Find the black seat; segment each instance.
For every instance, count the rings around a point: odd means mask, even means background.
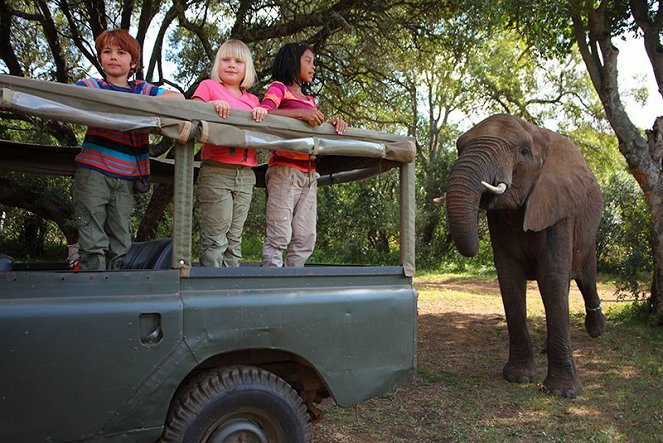
[[[133,242],[124,259],[122,269],[152,269],[159,270],[172,268],[172,239],[168,238],[164,238],[155,240],[143,242]]]
[[[0,254],[0,272],[7,272],[12,270],[13,266],[13,258],[9,256],[4,254]]]

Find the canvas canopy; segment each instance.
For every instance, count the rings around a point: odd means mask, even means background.
[[[228,118],[220,118],[209,104],[190,100],[171,101],[158,98],[108,91],[5,75],[0,75],[0,86],[2,90],[2,107],[17,112],[86,125],[122,130],[142,130],[160,134],[183,143],[190,140],[240,148],[249,147],[272,150],[281,149],[307,153],[317,158],[318,172],[323,176],[332,176],[342,172],[357,171],[358,178],[374,175],[404,163],[414,162],[416,153],[414,138],[349,127],[344,135],[338,135],[332,125],[326,123],[318,127],[312,127],[306,123],[295,119],[270,115],[262,122],[255,122],[248,111],[233,111]],[[257,175],[263,175],[264,166],[256,171]]]
[[[218,145],[241,148],[250,147],[270,150],[279,149],[307,153],[316,158],[317,170],[321,175],[319,185],[338,183],[366,178],[399,166],[401,173],[401,259],[408,275],[414,274],[414,162],[416,151],[414,138],[350,127],[343,135],[336,134],[334,126],[326,123],[316,128],[296,119],[270,115],[262,122],[254,122],[249,112],[234,110],[228,118],[220,118],[210,104],[189,100],[174,100],[108,91],[5,75],[0,75],[1,98],[0,105],[5,110],[67,122],[126,131],[137,130],[161,134],[176,141],[175,162],[153,160],[153,177],[162,180],[172,177],[176,184],[174,238],[174,264],[185,267],[190,265],[191,210],[195,164],[193,160],[193,146],[195,142],[207,142]],[[45,152],[43,147],[5,142],[0,153],[1,169],[28,170],[29,161],[16,161],[18,151],[32,159],[41,158],[24,152],[29,150]],[[51,173],[73,173],[76,149],[58,148],[50,152],[58,164],[42,161],[41,170],[50,169]],[[263,185],[266,165],[255,168],[258,185]],[[176,242],[179,236],[184,243]]]

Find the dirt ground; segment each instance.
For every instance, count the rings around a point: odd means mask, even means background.
[[[471,401],[459,397],[486,396],[486,402],[495,402],[499,410],[495,414],[506,417],[513,413],[521,420],[537,420],[512,407],[501,393],[515,390],[501,378],[501,369],[507,358],[508,338],[504,313],[496,281],[439,280],[414,283],[421,293],[418,306],[418,374],[416,382],[382,398],[368,401],[354,408],[342,409],[330,403],[322,403],[326,416],[313,427],[314,443],[381,443],[406,442],[468,441],[465,417],[473,415]],[[528,313],[539,312],[543,317],[543,309],[535,282],[528,286]],[[569,297],[572,312],[582,312],[582,297],[573,283]],[[530,327],[535,346],[539,346],[545,332],[545,323],[541,320]],[[591,340],[583,330],[573,330],[573,348],[583,348]],[[424,294],[455,288],[465,293],[463,297],[429,297]],[[545,376],[545,357],[538,357],[537,366]],[[607,289],[600,295],[603,300],[615,297]],[[458,422],[460,429],[453,429]],[[482,437],[483,442],[491,439]]]

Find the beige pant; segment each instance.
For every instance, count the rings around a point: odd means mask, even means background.
[[[283,252],[287,249],[285,265],[289,267],[302,267],[313,252],[316,239],[317,181],[319,174],[303,172],[293,167],[283,166],[273,166],[268,168],[266,175],[266,183],[268,195],[266,206],[266,238],[263,246],[262,265],[270,267],[283,267]]]
[[[243,227],[249,211],[254,186],[256,181],[254,172],[250,167],[242,166],[215,166],[203,165],[200,171],[197,184],[197,194],[201,215],[201,244],[200,259],[201,265],[211,267],[238,267],[242,258],[241,245]]]

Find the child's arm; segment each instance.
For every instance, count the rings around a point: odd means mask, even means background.
[[[266,109],[260,106],[256,106],[251,111],[253,119],[257,122],[259,122],[263,121],[266,116],[267,116],[268,112]]]
[[[207,101],[197,96],[193,96],[193,100],[208,103],[212,105],[219,116],[223,118],[227,118],[230,114],[230,105],[227,101],[223,100],[215,100]]]
[[[331,120],[330,121],[331,124],[334,125],[338,134],[343,134],[347,128],[348,126],[347,122],[338,117]]]
[[[284,116],[303,120],[314,126],[320,126],[325,120],[324,114],[316,109],[305,108],[299,109],[280,109],[271,109],[267,112],[271,114]],[[330,124],[334,125],[338,134],[343,134],[348,126],[347,122],[339,118],[335,118],[329,121]]]
[[[161,97],[171,99],[185,99],[184,95],[178,91],[168,90],[166,90],[157,97]]]
[[[316,109],[309,108],[293,109],[278,109],[270,109],[267,111],[271,114],[294,118],[306,121],[313,126],[318,126],[324,122],[325,118],[323,113]]]
[[[200,97],[194,96],[192,100],[198,101],[205,102],[213,105],[215,110],[221,118],[227,118],[230,114],[230,110],[231,108],[228,102],[223,100],[214,100],[207,102]],[[268,113],[266,109],[259,106],[255,106],[251,112],[252,116],[255,121],[260,122],[265,118]]]

